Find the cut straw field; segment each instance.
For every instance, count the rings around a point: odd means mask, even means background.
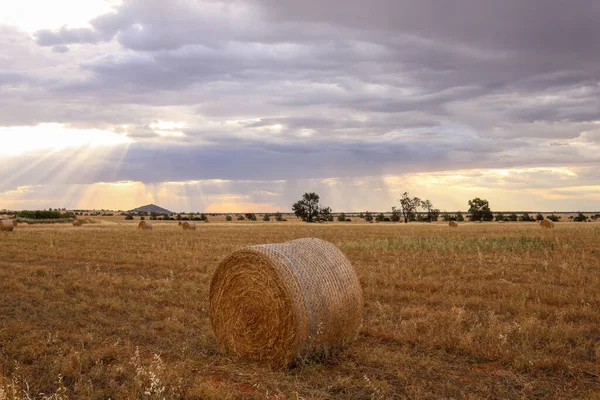
[[[461,224],[453,229],[446,224],[301,224],[294,222],[198,224],[197,231],[185,231],[174,223],[155,223],[151,231],[137,230],[137,221],[88,224],[78,228],[68,225],[20,225],[11,232],[0,232],[0,398],[41,398],[106,399],[180,398],[185,399],[272,399],[507,398],[600,399],[600,223],[557,223],[554,229],[543,230],[537,223],[504,223]],[[355,342],[331,358],[280,370],[237,361],[217,347],[209,319],[209,287],[213,271],[225,257],[241,247],[266,243],[276,243],[304,237],[317,237],[335,244],[353,264],[362,287],[364,298],[364,323]]]

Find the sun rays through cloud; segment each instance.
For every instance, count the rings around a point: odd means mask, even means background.
[[[88,130],[69,128],[63,124],[55,123],[44,123],[33,126],[24,126],[0,127],[0,136],[3,140],[3,145],[0,149],[0,154],[11,156],[18,155],[29,152],[42,151],[56,152],[68,148],[75,148],[88,147],[92,148],[130,143],[133,141],[124,134],[109,131],[95,130],[97,129]]]

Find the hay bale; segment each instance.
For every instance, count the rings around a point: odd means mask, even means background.
[[[83,223],[81,220],[77,220],[77,219],[73,221],[72,225],[75,227],[80,227],[84,224]]]
[[[196,223],[193,221],[184,221],[182,224],[183,230],[196,230]]]
[[[450,221],[449,223],[449,227],[453,228],[458,227],[458,223],[455,221]]]
[[[13,231],[14,227],[13,222],[12,220],[1,220],[0,223],[0,231],[6,231],[10,232]]]
[[[13,220],[12,223],[13,223],[13,227],[16,228],[18,226],[18,222],[17,220]]]
[[[138,225],[138,229],[143,230],[152,230],[153,228],[152,223],[149,221],[143,220],[141,221],[140,221]]]
[[[331,351],[341,347],[355,338],[362,323],[363,297],[361,286],[352,265],[340,250],[331,243],[316,238],[305,238],[278,244],[257,245],[236,251],[223,260],[214,273],[210,288],[210,320],[218,343],[234,356],[279,367],[285,366],[296,360],[328,355]]]
[[[178,224],[178,226],[182,226],[182,221],[179,221]]]
[[[540,227],[544,229],[553,229],[554,227],[554,222],[550,220],[546,219],[544,219],[540,221]]]

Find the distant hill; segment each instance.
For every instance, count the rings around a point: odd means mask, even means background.
[[[129,211],[134,213],[139,212],[155,213],[160,214],[173,214],[173,212],[153,204],[149,204],[149,205],[142,206]]]

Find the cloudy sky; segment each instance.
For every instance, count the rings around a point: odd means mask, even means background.
[[[334,211],[389,210],[403,191],[429,199],[441,210],[466,210],[468,199],[484,196],[495,210],[600,210],[600,2],[593,0],[457,0],[450,2],[431,0],[85,0],[0,0],[0,208],[22,209],[55,207],[128,209],[152,202],[175,211],[289,211],[292,203],[306,191],[316,191]]]

